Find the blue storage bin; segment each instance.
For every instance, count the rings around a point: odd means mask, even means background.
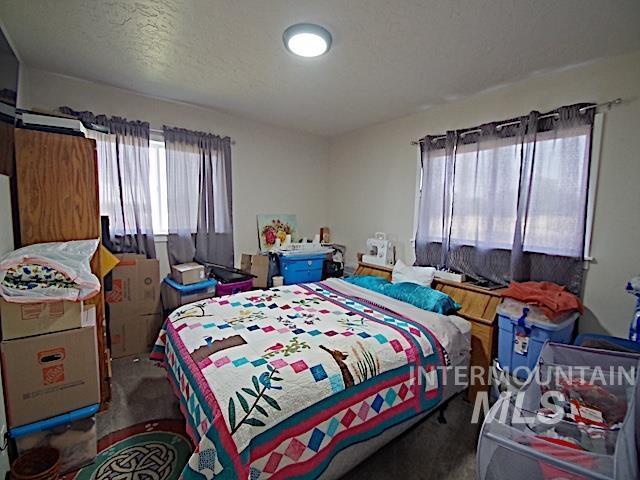
[[[164,308],[172,310],[180,306],[210,298],[216,296],[216,285],[219,283],[214,279],[210,279],[192,284],[186,285],[179,284],[170,277],[166,277],[163,281],[162,287],[162,300]]]
[[[574,325],[579,315],[575,312],[567,315],[557,321],[550,321],[534,307],[529,307],[525,304],[510,299],[506,299],[498,309],[498,324],[499,328],[498,349],[498,361],[503,368],[523,381],[535,367],[544,343],[548,341],[566,344],[571,343]]]
[[[21,454],[33,448],[50,446],[60,450],[60,474],[68,473],[93,462],[97,454],[97,433],[95,416],[99,408],[99,404],[93,404],[58,416],[10,429],[9,434],[15,441],[18,454]]]
[[[287,285],[320,281],[322,279],[323,265],[327,255],[323,253],[317,254],[304,254],[284,255],[280,257],[280,270],[283,277],[283,283]]]
[[[199,293],[204,292],[216,286],[218,282],[214,279],[209,279],[194,283],[186,285],[181,284],[177,282],[170,277],[166,277],[164,281],[173,288],[178,291],[181,295],[185,295]]]

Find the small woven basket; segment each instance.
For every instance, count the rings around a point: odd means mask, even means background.
[[[41,447],[28,450],[18,457],[13,463],[11,467],[11,478],[15,480],[55,480],[58,478],[61,464],[60,459],[60,453],[57,449],[50,447]]]

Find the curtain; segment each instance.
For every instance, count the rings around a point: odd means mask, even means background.
[[[544,115],[533,111],[527,116],[449,133],[441,137],[427,136],[421,141],[422,165],[422,185],[416,236],[416,264],[441,266],[465,273],[472,277],[485,278],[500,283],[506,283],[511,280],[548,280],[564,285],[573,292],[579,292],[582,284],[582,268],[591,137],[594,114],[593,109],[579,110],[588,105],[572,105]]]
[[[551,281],[562,284],[575,293],[582,290],[586,217],[592,134],[595,109],[580,110],[585,104],[559,108],[553,117],[542,119],[529,127],[533,133],[529,135],[528,154],[523,159],[519,206],[521,221],[514,240],[514,253],[512,257],[512,278],[521,281],[530,279]],[[530,116],[530,125],[535,117]]]
[[[87,112],[77,112],[67,107],[60,107],[59,111],[76,117],[86,124],[95,124],[107,128],[110,134],[89,130],[87,137],[96,139],[99,176],[101,215],[108,215],[110,220],[110,234],[112,245],[117,253],[141,253],[152,259],[156,256],[153,232],[149,180],[149,126],[148,122],[131,121],[118,117],[108,117]]]
[[[168,186],[167,191],[169,232],[168,243],[169,260],[171,264],[193,261],[216,263],[230,266],[234,264],[232,217],[231,152],[229,137],[222,138],[212,134],[164,126],[164,132]]]
[[[421,265],[431,265],[445,268],[447,261],[451,214],[451,189],[453,174],[455,139],[455,132],[451,131],[443,137],[426,136],[420,143],[421,149],[422,175],[420,188],[421,192],[419,207],[418,227],[416,234],[416,264]]]

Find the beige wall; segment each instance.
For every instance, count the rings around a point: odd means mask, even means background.
[[[418,151],[408,143],[427,134],[442,133],[449,129],[463,128],[525,114],[534,109],[542,111],[577,102],[602,102],[619,96],[629,101],[611,110],[605,117],[593,236],[592,255],[595,259],[587,273],[584,301],[589,311],[582,322],[581,330],[603,330],[626,337],[635,299],[623,291],[627,279],[640,273],[640,99],[640,52],[635,54],[606,59],[583,66],[532,78],[525,81],[451,103],[434,107],[424,112],[356,131],[333,139],[330,149],[329,175],[331,179],[329,193],[330,226],[336,241],[344,242],[348,247],[350,264],[355,261],[355,253],[364,249],[366,239],[376,231],[385,231],[398,241],[399,257],[413,262],[412,248],[409,242],[413,235],[414,206]]]
[[[326,205],[328,141],[320,137],[250,121],[220,111],[148,97],[111,87],[25,67],[22,72],[20,107],[56,108],[64,104],[74,109],[149,121],[152,127],[161,129],[163,124],[231,136],[237,142],[232,148],[233,176],[233,206],[236,264],[242,252],[255,252],[258,247],[256,224],[256,213],[296,213],[301,234],[311,237],[328,221]],[[165,245],[159,245],[158,250],[163,270],[167,269]]]
[[[236,254],[256,250],[255,214],[262,212],[291,212],[297,214],[302,233],[310,235],[325,223],[331,227],[333,240],[348,245],[348,263],[354,264],[356,252],[363,249],[367,238],[377,231],[386,231],[398,244],[399,257],[411,262],[418,150],[408,142],[429,133],[438,133],[520,115],[534,109],[542,111],[581,101],[597,103],[621,96],[628,101],[605,115],[592,247],[593,262],[587,274],[584,300],[588,310],[581,329],[603,331],[625,337],[635,299],[624,292],[626,279],[640,273],[640,212],[640,134],[640,52],[535,77],[455,102],[437,106],[423,112],[339,136],[328,142],[322,138],[252,122],[218,111],[150,98],[114,88],[25,68],[21,105],[53,108],[65,103],[73,108],[148,120],[157,128],[164,123],[231,136],[238,141],[233,150],[234,170],[234,220],[236,236]]]

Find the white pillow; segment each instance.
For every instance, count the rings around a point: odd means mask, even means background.
[[[400,260],[398,260],[393,268],[392,277],[392,283],[410,282],[425,286],[430,287],[435,274],[435,268],[431,267],[409,266]]]

